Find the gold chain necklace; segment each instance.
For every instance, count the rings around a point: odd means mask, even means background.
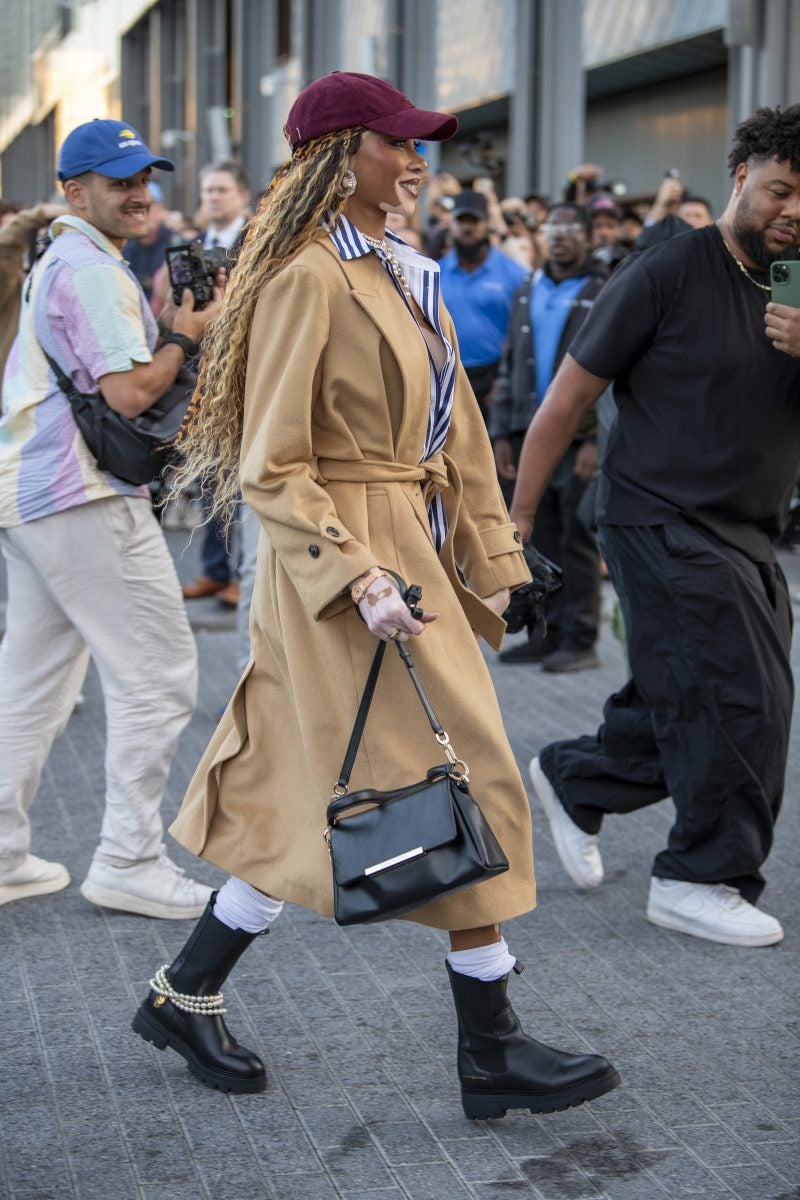
[[[719,232],[725,246],[731,256],[739,269],[751,283],[761,290],[771,294],[771,286],[760,283],[752,277],[747,269],[731,248],[718,225]]]
[[[376,239],[362,233],[361,235],[372,248],[379,251],[384,255],[395,278],[400,286],[405,297],[410,304],[413,300],[413,296],[398,259],[394,253],[387,244],[385,239]]]

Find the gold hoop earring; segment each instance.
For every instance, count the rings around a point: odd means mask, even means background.
[[[344,173],[337,192],[338,197],[342,199],[346,199],[352,196],[357,191],[357,178],[355,174],[351,169],[347,169]]]

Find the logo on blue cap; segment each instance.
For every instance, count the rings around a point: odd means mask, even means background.
[[[92,171],[111,178],[126,178],[136,174],[147,167],[154,167],[170,171],[174,170],[174,165],[170,160],[154,155],[136,130],[123,122],[101,119],[96,119],[77,127],[67,136],[60,150],[58,162],[58,177],[62,182],[88,171]]]

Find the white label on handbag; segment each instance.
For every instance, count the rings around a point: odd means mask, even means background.
[[[370,876],[381,872],[409,860],[424,855],[423,847],[420,846],[413,849],[368,867],[364,871],[365,876]]]

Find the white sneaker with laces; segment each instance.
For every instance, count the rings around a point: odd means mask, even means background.
[[[70,882],[70,876],[67,870],[62,864],[41,859],[28,853],[20,865],[10,870],[0,870],[0,905],[27,898],[54,893],[67,887]]]
[[[212,889],[187,877],[184,871],[163,853],[159,858],[136,862],[123,866],[114,866],[94,860],[80,889],[84,898],[95,905],[150,917],[169,919],[190,919],[200,917],[212,895]]]
[[[567,814],[546,775],[540,765],[538,757],[534,757],[529,764],[529,773],[537,796],[549,820],[557,852],[564,868],[579,888],[586,890],[594,889],[602,882],[604,873],[596,835],[587,834],[576,825]]]
[[[747,947],[759,947],[771,945],[783,940],[783,930],[779,921],[746,901],[736,889],[722,884],[694,884],[678,880],[652,877],[647,910],[647,919],[658,926],[724,944]]]

